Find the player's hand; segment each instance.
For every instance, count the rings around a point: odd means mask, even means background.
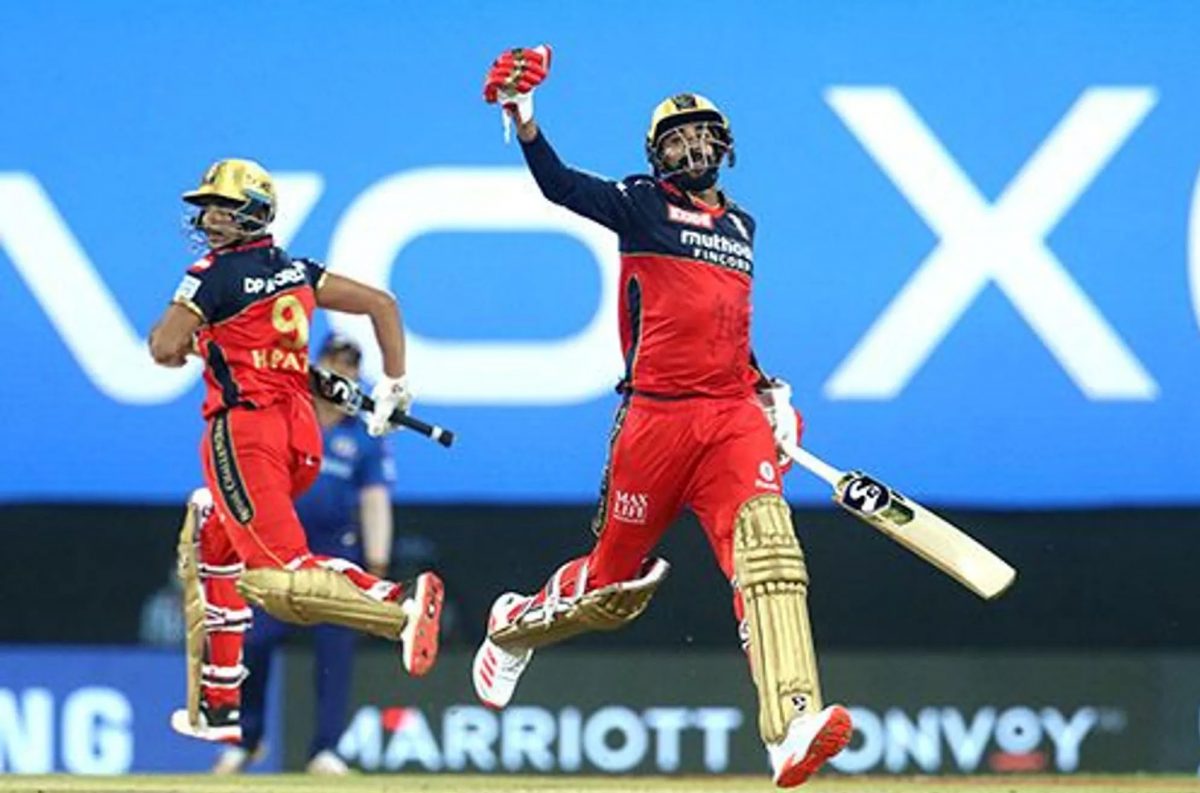
[[[533,118],[533,90],[547,78],[550,67],[552,51],[549,45],[542,45],[534,48],[515,48],[502,53],[493,63],[486,76],[483,93],[485,101],[491,104],[499,104],[522,125],[528,122]]]
[[[792,389],[788,383],[778,378],[772,378],[767,387],[759,391],[759,398],[776,440],[780,444],[800,445],[804,427],[803,416],[791,405]],[[791,458],[778,448],[778,463],[781,470],[786,472],[791,467]]]
[[[391,414],[398,408],[406,414],[412,405],[413,396],[407,385],[407,377],[402,375],[398,378],[382,377],[372,390],[371,396],[374,403],[374,408],[368,418],[367,423],[368,434],[374,437],[379,437],[395,428],[390,421]]]

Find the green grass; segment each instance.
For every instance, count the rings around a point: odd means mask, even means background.
[[[687,793],[697,792],[762,793],[775,790],[766,777],[593,777],[481,775],[412,775],[360,776],[338,779],[296,775],[254,775],[232,778],[204,776],[136,776],[104,778],[59,776],[0,776],[0,793],[217,793],[283,793],[329,791],[346,791],[366,793],[514,793]],[[802,793],[916,793],[923,790],[939,793],[1131,793],[1142,790],[1157,793],[1200,793],[1200,779],[1189,777],[1145,776],[1081,776],[1077,777],[985,777],[819,778],[797,789]]]

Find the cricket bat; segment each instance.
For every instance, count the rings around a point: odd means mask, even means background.
[[[348,415],[356,415],[362,412],[368,413],[374,410],[374,402],[368,394],[363,393],[357,383],[334,372],[312,365],[309,370],[311,387],[315,395],[331,403]],[[437,425],[428,424],[397,409],[389,419],[392,424],[410,429],[431,439],[448,448],[453,444],[455,437],[453,432]]]
[[[983,598],[991,600],[1010,587],[1016,576],[1016,570],[998,556],[955,526],[882,482],[858,471],[841,471],[806,450],[789,443],[781,443],[780,447],[787,456],[831,485],[834,489],[833,500],[845,509],[919,556]]]

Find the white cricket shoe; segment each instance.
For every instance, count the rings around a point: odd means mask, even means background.
[[[262,760],[266,755],[266,744],[261,744],[254,751],[250,751],[241,746],[232,746],[222,751],[210,772],[217,775],[230,775],[242,773],[250,766]]]
[[[332,775],[337,776],[350,774],[350,769],[340,756],[330,750],[323,750],[312,757],[306,767],[307,773],[317,775]]]
[[[783,740],[777,744],[767,746],[775,785],[782,788],[792,787],[802,784],[828,760],[837,754],[849,743],[852,733],[852,722],[849,712],[841,705],[832,705],[818,713],[798,716],[793,719]]]
[[[510,702],[519,679],[531,660],[533,652],[531,648],[520,653],[513,653],[501,648],[486,637],[475,656],[472,668],[472,678],[477,696],[485,706],[498,710],[503,708]],[[511,592],[502,595],[494,602],[489,616],[488,629],[489,635],[513,606],[525,597],[517,593]]]
[[[237,708],[226,707],[208,708],[202,701],[199,714],[199,724],[191,725],[187,709],[178,709],[171,713],[170,725],[177,732],[183,735],[208,741],[237,744],[241,741],[240,712]]]

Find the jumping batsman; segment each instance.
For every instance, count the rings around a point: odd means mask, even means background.
[[[150,352],[158,364],[181,367],[190,353],[204,359],[206,394],[201,411],[207,424],[199,450],[207,487],[193,494],[180,538],[180,573],[184,580],[188,668],[187,708],[172,715],[174,729],[204,739],[236,743],[240,738],[240,685],[243,679],[242,638],[251,618],[246,600],[280,620],[303,625],[331,622],[399,642],[404,667],[412,675],[423,675],[436,660],[443,591],[439,577],[425,572],[408,586],[381,579],[344,559],[312,554],[292,499],[309,488],[319,473],[323,441],[309,390],[308,353],[310,322],[315,306],[371,317],[386,372],[372,392],[376,407],[368,420],[368,433],[379,437],[391,427],[387,419],[397,407],[406,411],[412,400],[406,381],[404,334],[397,305],[392,295],[326,271],[317,261],[293,257],[275,244],[267,229],[275,215],[276,197],[270,174],[254,161],[227,158],[210,166],[196,190],[185,193],[182,199],[195,208],[190,224],[208,252],[186,271],[170,305],[150,335]]]
[[[823,709],[806,602],[808,575],[781,490],[776,433],[797,442],[801,427],[786,385],[766,378],[754,363],[749,340],[755,221],[716,187],[721,162],[733,163],[733,139],[726,117],[705,97],[685,92],[655,107],[645,145],[653,176],[632,176],[616,183],[563,165],[532,117],[532,92],[550,69],[549,47],[508,51],[492,65],[483,95],[516,119],[518,136],[530,171],[545,197],[618,233],[620,248],[620,335],[626,368],[594,530],[598,537],[590,555],[565,562],[533,597],[507,592],[492,605],[485,640],[474,659],[473,680],[479,699],[496,709],[506,706],[535,649],[587,631],[616,629],[641,615],[668,571],[668,562],[648,555],[684,506],[696,512],[722,569],[734,588],[733,600],[760,700],[759,726],[779,787],[799,785],[847,744],[852,730],[848,711],[837,704]]]

